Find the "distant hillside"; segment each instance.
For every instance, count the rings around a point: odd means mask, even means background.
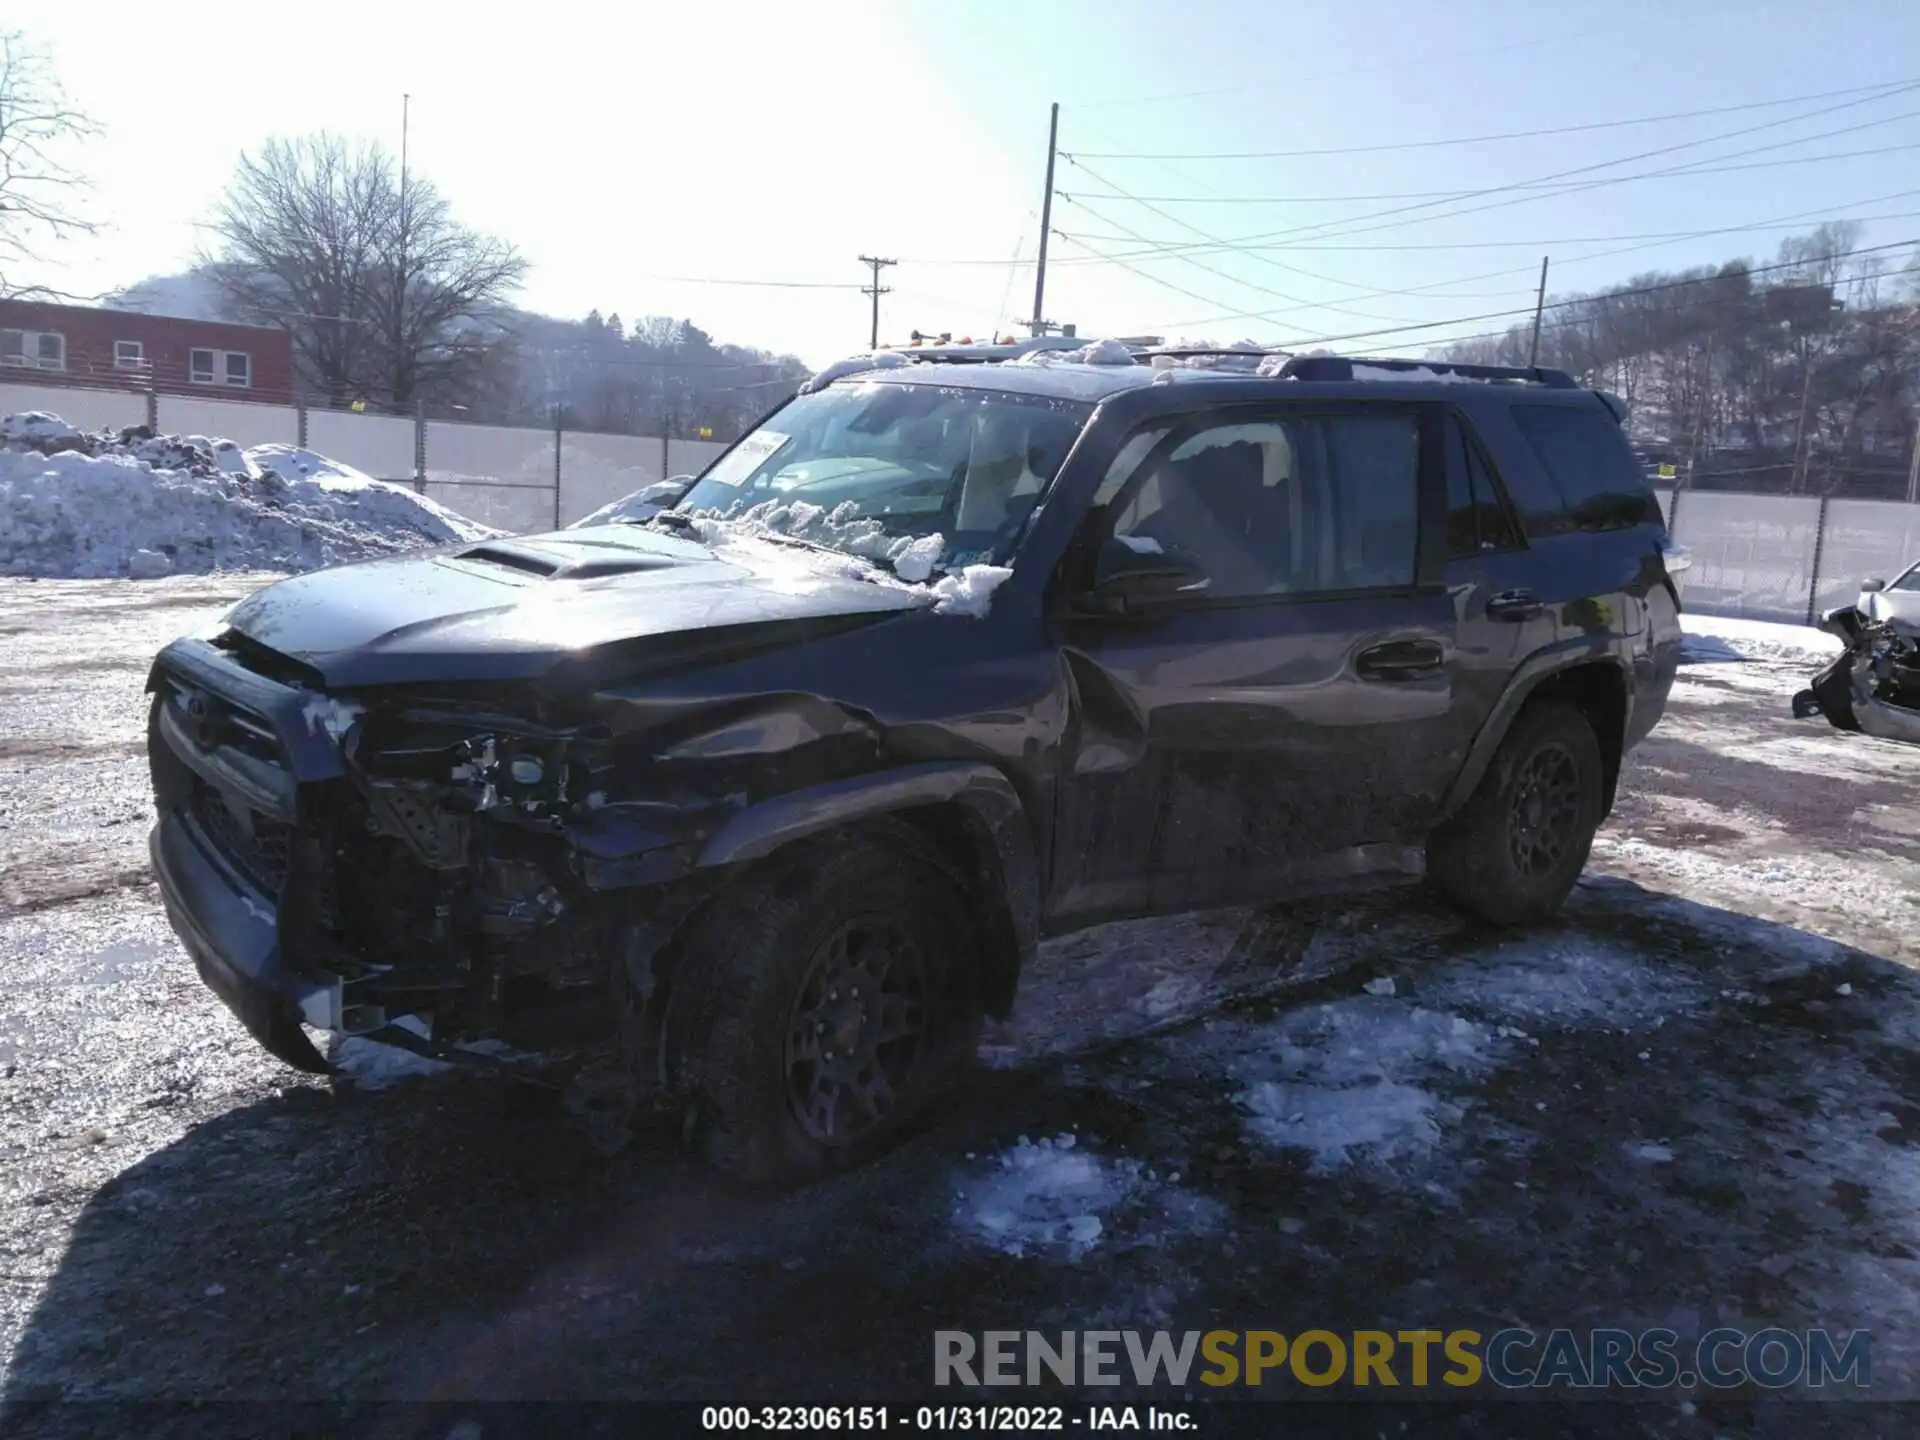
[[[204,271],[194,270],[177,274],[151,276],[107,297],[104,302],[108,307],[176,318],[203,320],[221,320],[231,318],[218,289]]]

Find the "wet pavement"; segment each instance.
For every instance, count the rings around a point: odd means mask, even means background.
[[[147,800],[137,750],[144,659],[234,584],[0,582],[0,1389],[18,1428],[62,1433],[66,1399],[902,1399],[927,1393],[935,1329],[1388,1329],[1824,1327],[1871,1330],[1873,1394],[1920,1397],[1920,985],[1913,974],[1920,769],[1898,748],[1784,718],[1797,666],[1688,666],[1669,721],[1634,759],[1592,871],[1560,923],[1523,936],[1475,930],[1421,895],[1116,927],[1047,945],[1013,1022],[989,1035],[977,1083],[882,1164],[792,1193],[746,1189],[687,1162],[666,1134],[609,1159],[523,1093],[461,1071],[371,1087],[299,1077],[262,1054],[191,976],[142,876]],[[1579,1433],[1872,1433],[1828,1407],[1752,1416],[1697,1388],[1604,1408]]]

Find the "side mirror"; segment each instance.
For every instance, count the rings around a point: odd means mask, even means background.
[[[1210,580],[1198,558],[1145,537],[1110,537],[1103,543],[1095,559],[1093,581],[1089,597],[1093,608],[1104,613],[1125,614],[1204,591]]]
[[[1860,586],[1862,593],[1877,593],[1886,590],[1886,581],[1879,577],[1873,577],[1864,580]]]

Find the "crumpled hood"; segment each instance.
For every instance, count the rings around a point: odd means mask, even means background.
[[[684,659],[689,633],[711,634],[717,648],[738,642],[742,627],[790,624],[803,634],[808,623],[881,617],[927,604],[927,593],[886,579],[853,559],[753,538],[730,539],[716,547],[649,528],[616,524],[529,537],[504,538],[449,550],[325,569],[282,581],[245,598],[226,616],[226,624],[258,643],[318,670],[330,687],[485,680],[530,681],[610,645],[671,636],[683,643],[661,647]]]

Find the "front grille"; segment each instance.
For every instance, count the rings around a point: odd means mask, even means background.
[[[196,780],[191,801],[191,812],[205,836],[223,856],[270,897],[279,897],[289,872],[294,831],[292,826],[253,809],[246,812],[252,832],[234,815],[217,789]]]

